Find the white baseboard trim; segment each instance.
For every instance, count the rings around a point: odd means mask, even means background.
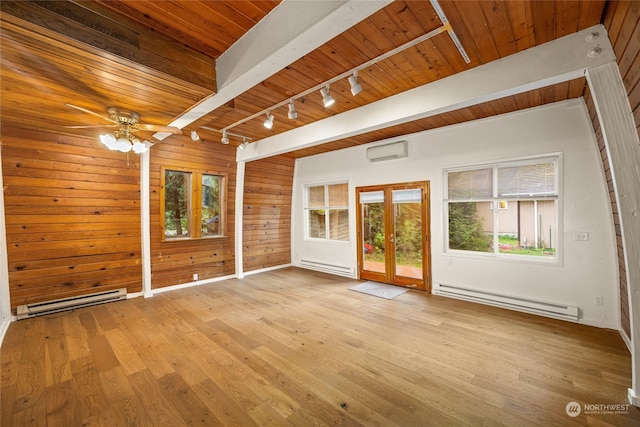
[[[632,348],[632,344],[630,339],[624,331],[623,329],[619,329],[619,332],[628,349],[630,353],[633,353]]]
[[[133,293],[127,293],[127,299],[137,298],[140,297],[144,296],[144,293],[142,292],[137,292]]]
[[[270,267],[264,268],[256,270],[248,271],[244,271],[244,276],[252,275],[281,269],[285,268],[290,267],[293,265],[289,263],[290,264],[286,264]]]
[[[6,320],[0,325],[0,347],[1,347],[3,340],[8,329],[11,323],[17,320],[16,316],[11,316],[4,319]]]
[[[636,407],[640,407],[640,396],[638,396],[636,392],[631,388],[629,388],[628,391],[628,399],[630,404]]]
[[[575,323],[583,324],[589,326],[606,329],[610,329],[615,331],[619,330],[619,325],[615,323],[603,321],[602,320],[587,318],[580,318],[579,320],[574,322]]]
[[[176,285],[153,289],[151,291],[152,296],[156,294],[187,288],[222,281],[236,278],[236,275],[227,275],[229,276],[224,276],[203,280],[194,281]]]

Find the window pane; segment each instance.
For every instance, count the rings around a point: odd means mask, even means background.
[[[315,186],[313,187],[308,187],[308,203],[307,207],[316,207],[325,208],[325,195],[324,186]]]
[[[309,238],[319,238],[326,239],[326,233],[325,210],[308,210],[308,228]]]
[[[492,181],[492,169],[479,169],[473,170],[448,173],[448,199],[455,199],[488,198],[493,196],[492,191],[493,184]]]
[[[223,231],[221,226],[220,209],[220,197],[221,177],[219,176],[202,174],[202,195],[201,218],[201,224],[202,236],[213,235],[221,235]]]
[[[333,209],[329,211],[329,221],[330,239],[332,240],[349,241],[349,236],[348,209]]]
[[[498,169],[498,195],[508,197],[535,197],[554,196],[557,194],[556,183],[556,166],[554,162],[546,162],[537,164],[506,167],[502,167]]]
[[[493,223],[491,207],[491,202],[461,202],[459,203],[449,203],[449,249],[486,252],[492,252],[492,239]]]
[[[329,201],[328,206],[333,207],[344,207],[348,206],[348,185],[345,183],[342,184],[328,185],[329,197]]]
[[[165,238],[180,237],[189,237],[189,222],[190,180],[190,173],[166,170],[165,173]]]
[[[507,209],[498,212],[498,225],[499,253],[549,257],[555,257],[558,235],[556,228],[556,200],[523,200],[510,203]]]

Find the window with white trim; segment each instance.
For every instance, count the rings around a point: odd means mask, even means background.
[[[447,252],[479,253],[539,260],[556,260],[559,238],[559,156],[545,157],[477,166],[461,169],[449,169],[444,172],[445,191],[446,245]]]
[[[319,239],[335,241],[349,241],[349,222],[348,199],[348,185],[345,181],[344,183],[322,184],[305,186],[305,206],[306,238],[311,239]]]

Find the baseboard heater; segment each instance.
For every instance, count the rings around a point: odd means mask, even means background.
[[[300,259],[299,266],[323,272],[352,277],[354,273],[353,268],[349,267],[326,263],[303,259]]]
[[[576,321],[578,320],[578,307],[576,306],[550,302],[541,301],[472,289],[452,285],[442,284],[434,284],[432,290],[433,294],[476,302],[544,316]]]
[[[18,320],[60,312],[114,301],[122,300],[127,298],[127,292],[126,288],[122,288],[114,290],[105,291],[74,297],[60,299],[37,303],[22,305],[17,307],[17,318]]]

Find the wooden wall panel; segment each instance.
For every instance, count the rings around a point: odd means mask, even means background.
[[[640,2],[616,1],[609,3],[603,20],[615,52],[620,72],[629,98],[630,106],[635,118],[636,128],[640,129]],[[627,336],[631,336],[630,327],[628,285],[626,278],[626,262],[624,254],[624,247],[613,179],[600,125],[592,98],[587,88],[584,95],[594,128],[603,164],[611,201],[612,211],[618,249],[618,253],[621,326]]]
[[[60,135],[2,127],[2,157],[7,236],[10,296],[12,310],[19,305],[126,287],[129,292],[141,292],[141,264],[139,162],[138,156],[108,151],[95,139]]]
[[[199,281],[235,274],[234,250],[235,240],[235,198],[236,176],[235,147],[214,142],[193,141],[187,136],[172,136],[151,148],[150,167],[151,268],[152,272],[152,289],[192,282],[194,274],[198,274]],[[160,217],[161,205],[161,167],[201,171],[212,174],[227,175],[226,212],[226,236],[222,237],[168,241],[163,241],[162,221]]]
[[[288,157],[279,156],[247,163],[245,173],[243,217],[243,270],[250,271],[291,263],[291,207],[294,160]]]

